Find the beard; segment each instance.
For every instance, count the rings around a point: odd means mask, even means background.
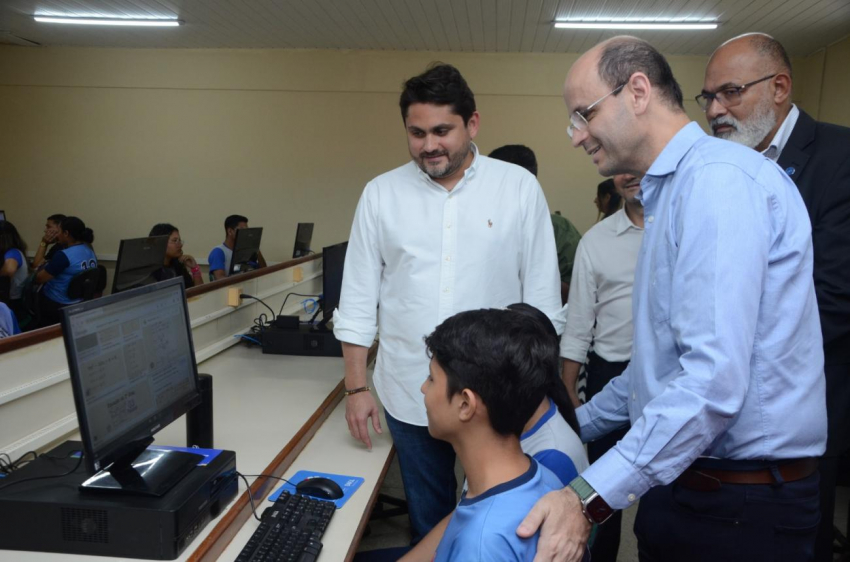
[[[465,160],[471,149],[471,140],[462,149],[455,152],[442,151],[426,152],[419,153],[415,160],[420,169],[432,178],[436,180],[451,176],[453,174],[463,166]],[[426,158],[438,157],[436,156],[447,156],[447,162],[443,165],[426,163]]]
[[[775,109],[768,99],[765,102],[756,107],[754,113],[746,120],[739,120],[729,115],[715,118],[709,122],[713,132],[716,126],[725,125],[733,127],[732,131],[720,133],[714,132],[716,137],[731,141],[754,149],[766,138],[776,124],[777,119]]]

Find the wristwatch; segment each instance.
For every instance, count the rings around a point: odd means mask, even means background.
[[[580,475],[570,482],[569,486],[578,496],[580,500],[583,514],[591,524],[602,524],[613,515],[614,511],[594,489]]]

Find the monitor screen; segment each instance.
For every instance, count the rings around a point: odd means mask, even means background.
[[[156,282],[155,273],[163,268],[167,249],[169,236],[155,236],[142,238],[121,240],[119,250],[113,282],[112,293],[116,293]]]
[[[258,254],[263,231],[262,227],[237,229],[233,250],[229,275],[247,271],[258,268]]]
[[[344,242],[323,248],[323,300],[322,304],[323,312],[323,324],[332,320],[333,312],[339,305],[345,258],[348,242]]]
[[[311,252],[310,248],[314,226],[314,223],[298,223],[292,259],[306,256]]]
[[[140,454],[153,439],[153,435],[200,402],[197,371],[191,329],[182,277],[162,282],[64,308],[62,321],[63,335],[87,467],[93,473],[138,449]]]

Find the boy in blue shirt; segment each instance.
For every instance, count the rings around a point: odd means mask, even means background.
[[[558,370],[557,347],[542,322],[530,315],[513,310],[490,309],[464,312],[445,320],[426,340],[431,357],[430,374],[422,386],[431,436],[451,443],[467,475],[468,485],[436,548],[435,561],[461,560],[466,561],[533,560],[536,553],[536,537],[522,539],[517,536],[516,529],[527,511],[545,493],[564,487],[558,477],[522,451],[520,437],[526,424],[544,400]]]

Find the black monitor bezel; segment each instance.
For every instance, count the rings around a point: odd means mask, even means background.
[[[314,229],[314,223],[310,222],[311,223],[298,223],[297,226],[295,239],[293,247],[293,251],[292,258],[295,259],[306,256],[310,253],[310,246]],[[306,247],[302,248],[299,247],[299,239],[301,239],[302,230],[309,228],[309,235],[307,238],[307,242]],[[299,253],[300,249],[304,253]]]
[[[168,247],[168,240],[171,236],[164,235],[162,236],[152,236],[121,240],[119,246],[119,250],[116,262],[111,292],[113,294],[130,290],[137,287],[130,287],[122,289],[118,287],[119,278],[121,270],[122,258],[126,256],[126,246],[133,242],[155,240],[165,242],[162,257],[159,261],[159,266],[152,269],[151,274],[159,269],[164,267],[164,262]],[[157,282],[151,277],[151,281],[140,286],[144,286]],[[156,265],[152,263],[152,267]]]
[[[228,276],[233,275],[236,273],[242,273],[245,271],[234,271],[234,267],[238,264],[248,263],[247,260],[241,262],[237,261],[237,252],[248,250],[253,250],[248,259],[256,253],[259,254],[262,237],[263,227],[249,227],[242,229],[237,229],[231,256],[230,266],[228,272]],[[259,233],[256,246],[246,247],[247,248],[240,247],[240,242],[244,240],[249,239],[244,234],[246,231]]]
[[[345,241],[329,246],[323,248],[323,295],[322,311],[323,323],[331,322],[334,310],[330,310],[327,301],[327,277],[324,273],[326,271],[325,262],[329,250],[335,251],[339,248],[344,248],[344,252],[347,256],[348,241]],[[340,285],[339,297],[341,300],[341,289],[342,279]],[[344,270],[345,258],[343,258],[343,277],[344,275]],[[339,298],[335,304],[338,308],[339,302]]]
[[[198,374],[191,324],[185,292],[183,277],[179,277],[110,295],[61,308],[61,323],[71,384],[84,453],[86,468],[89,473],[93,473],[128,455],[140,441],[151,441],[154,435],[201,403]],[[158,290],[168,290],[179,284],[182,298],[184,316],[188,332],[188,339],[194,383],[194,392],[190,391],[187,395],[171,404],[168,408],[159,412],[152,418],[146,418],[127,430],[122,438],[108,445],[105,452],[96,452],[91,438],[85,406],[85,398],[80,374],[77,368],[76,353],[71,336],[70,318],[74,315],[119,302],[132,299]]]

